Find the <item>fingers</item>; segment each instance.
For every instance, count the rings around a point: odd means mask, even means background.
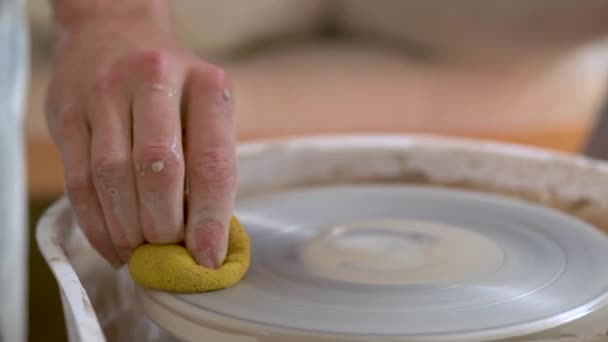
[[[106,75],[99,79],[92,98],[88,102],[92,129],[91,146],[91,168],[96,191],[102,208],[106,224],[116,250],[123,262],[127,262],[133,249],[143,242],[133,168],[131,148],[131,119],[129,113],[129,104],[122,86],[118,85],[115,77]]]
[[[184,234],[183,197],[185,171],[182,146],[182,138],[180,118],[181,86],[181,75],[175,68],[169,57],[152,52],[144,55],[138,66],[141,75],[135,83],[133,93],[133,108],[134,142],[133,148],[140,213],[144,237],[147,241],[153,243],[171,243],[182,242]]]
[[[56,116],[58,123],[51,128],[54,139],[60,150],[63,161],[66,184],[66,193],[70,201],[80,227],[84,234],[95,250],[116,267],[122,264],[121,259],[117,253],[105,223],[103,212],[97,196],[89,166],[90,156],[90,136],[83,114],[68,108],[67,111],[60,113]]]
[[[90,96],[82,100],[87,106],[80,112],[64,116],[63,122],[54,117],[49,120],[54,128],[53,136],[60,147],[66,170],[67,192],[83,231],[96,250],[116,266],[128,261],[132,250],[146,240],[151,243],[175,243],[184,240],[184,221],[187,221],[184,242],[199,264],[216,269],[222,264],[226,254],[229,223],[232,214],[236,179],[235,141],[232,115],[233,109],[227,80],[221,69],[198,62],[185,62],[197,66],[184,68],[184,60],[172,61],[180,56],[157,51],[148,51],[138,54],[98,77],[93,89],[84,89]],[[184,214],[184,184],[188,182],[188,211]],[[117,69],[130,72],[129,78],[118,82]],[[186,104],[185,119],[182,115],[181,104]],[[187,68],[192,68],[192,72],[185,76]]]
[[[236,178],[235,138],[233,131],[233,108],[226,76],[220,68],[210,66],[194,71],[189,77],[187,90],[186,133],[186,167],[189,192],[188,201],[186,236],[186,245],[197,261],[204,266],[216,268],[221,265],[226,254],[229,222],[232,213]]]

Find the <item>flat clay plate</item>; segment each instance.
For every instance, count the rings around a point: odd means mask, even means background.
[[[289,189],[243,198],[238,201],[236,213],[250,235],[252,242],[252,265],[242,282],[229,289],[197,295],[177,295],[146,290],[147,295],[176,317],[200,324],[250,335],[304,336],[334,340],[467,341],[505,338],[538,332],[579,318],[603,306],[608,295],[608,238],[588,224],[558,211],[501,196],[458,190],[418,186],[384,185],[346,185]],[[171,325],[174,319],[159,319],[157,314],[154,318],[161,327]]]

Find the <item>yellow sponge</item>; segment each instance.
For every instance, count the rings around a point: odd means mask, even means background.
[[[211,269],[198,265],[188,250],[182,246],[173,244],[161,245],[145,244],[136,248],[129,261],[129,270],[134,281],[144,287],[172,292],[185,293],[196,293],[217,290],[232,286],[241,280],[250,265],[250,241],[247,233],[236,218],[232,217],[230,224],[230,230],[228,242],[227,256],[222,266],[218,269]]]

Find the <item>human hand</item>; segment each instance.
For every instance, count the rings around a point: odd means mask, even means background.
[[[116,267],[127,261],[133,249],[144,242],[163,244],[184,242],[199,264],[215,268],[220,266],[226,254],[228,227],[232,209],[236,179],[235,143],[233,131],[233,106],[227,77],[221,68],[203,61],[179,46],[168,28],[150,19],[132,18],[93,20],[66,31],[60,37],[52,77],[47,94],[46,109],[48,127],[63,159],[67,195],[83,232],[94,248]],[[184,182],[188,184],[188,210],[184,210]]]

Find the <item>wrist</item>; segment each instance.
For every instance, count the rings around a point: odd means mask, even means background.
[[[144,23],[163,31],[168,34],[172,34],[172,12],[169,0],[125,0],[121,1],[111,0],[52,0],[54,18],[54,22],[61,35],[75,31],[82,30],[84,26],[90,27],[96,25],[131,25],[135,23]]]

